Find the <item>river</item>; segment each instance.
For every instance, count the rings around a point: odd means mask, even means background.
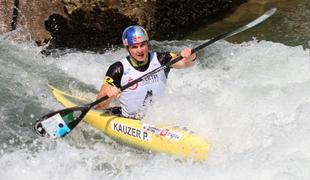
[[[127,54],[122,48],[112,50],[102,54],[72,50],[61,51],[61,56],[43,56],[40,52],[43,47],[38,47],[33,43],[17,43],[9,39],[10,34],[0,35],[0,149],[0,179],[34,179],[79,179],[83,180],[116,179],[207,179],[230,180],[310,180],[310,120],[310,91],[309,4],[309,0],[287,1],[281,0],[260,1],[256,0],[243,5],[232,15],[219,22],[195,30],[183,40],[173,41],[151,41],[152,48],[156,50],[169,50],[178,51],[187,46],[196,46],[216,35],[252,20],[259,14],[276,5],[278,12],[269,20],[258,26],[224,41],[220,41],[198,52],[197,65],[190,69],[172,70],[169,76],[166,93],[150,107],[144,120],[147,123],[166,123],[184,126],[205,138],[212,146],[205,163],[180,162],[177,157],[169,156],[164,154],[143,152],[117,143],[85,123],[81,123],[66,138],[54,140],[39,137],[32,131],[32,126],[36,119],[51,111],[60,109],[63,107],[53,99],[47,87],[48,83],[67,91],[79,92],[84,91],[87,96],[94,98],[109,65]]]
[[[278,10],[271,20],[265,22],[265,25],[257,27],[238,35],[229,38],[228,41],[233,42],[239,42],[248,41],[252,39],[263,40],[269,40],[275,42],[279,42],[291,46],[296,46],[301,45],[308,48],[310,47],[310,1],[304,0],[249,0],[249,2],[242,5],[232,14],[227,15],[221,20],[220,20],[194,31],[185,37],[188,39],[198,40],[203,39],[210,38],[219,32],[223,31],[223,29],[230,29],[248,22],[269,9],[276,6]]]

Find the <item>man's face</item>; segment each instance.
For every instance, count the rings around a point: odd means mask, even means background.
[[[136,60],[140,62],[142,62],[146,60],[148,53],[148,44],[145,40],[144,42],[133,44],[129,46],[128,45],[128,50],[131,56]]]

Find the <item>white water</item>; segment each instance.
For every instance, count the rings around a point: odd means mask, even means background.
[[[310,62],[310,51],[301,47],[290,47],[282,44],[264,41],[252,41],[240,44],[233,44],[223,41],[206,48],[198,54],[198,65],[191,69],[171,71],[166,92],[149,110],[145,121],[151,123],[170,123],[187,127],[208,140],[211,145],[211,150],[205,163],[199,164],[190,161],[181,163],[176,158],[161,154],[152,154],[141,152],[114,142],[96,130],[83,123],[64,139],[54,141],[37,137],[31,130],[31,124],[35,119],[51,110],[62,108],[50,95],[46,86],[47,82],[72,90],[79,89],[98,89],[108,66],[126,54],[124,50],[112,51],[102,55],[90,53],[72,52],[58,58],[40,57],[39,49],[29,45],[19,45],[0,39],[1,58],[1,92],[6,95],[1,96],[0,125],[2,130],[0,138],[0,179],[112,179],[189,179],[250,180],[306,180],[310,179]],[[185,45],[196,46],[202,42],[185,42],[153,42],[164,49],[179,50]],[[3,103],[4,98],[8,101]]]

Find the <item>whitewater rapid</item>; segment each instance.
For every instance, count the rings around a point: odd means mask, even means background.
[[[308,180],[310,176],[310,120],[310,50],[300,46],[292,47],[278,43],[254,40],[238,44],[234,44],[223,41],[218,42],[198,53],[197,66],[190,69],[178,70],[171,70],[165,94],[157,99],[154,104],[148,111],[144,121],[148,123],[168,123],[186,127],[208,140],[212,146],[206,162],[201,164],[190,161],[180,162],[178,158],[166,155],[143,152],[119,144],[84,123],[80,124],[70,135],[63,139],[55,140],[40,138],[31,130],[34,120],[50,111],[62,108],[52,97],[47,88],[47,82],[70,92],[87,92],[87,96],[93,98],[99,89],[108,66],[127,54],[124,49],[117,49],[100,54],[70,50],[62,55],[45,57],[40,53],[41,49],[32,44],[19,44],[0,38],[0,88],[1,92],[0,99],[0,179],[95,179],[177,179],[262,180]],[[151,41],[152,47],[159,51],[169,50],[178,51],[187,46],[195,47],[203,41],[173,41],[161,42]]]

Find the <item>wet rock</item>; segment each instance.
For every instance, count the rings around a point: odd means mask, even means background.
[[[2,34],[8,32],[12,30],[11,25],[13,17],[13,15],[14,1],[0,1],[0,33]]]
[[[152,0],[89,0],[85,1],[75,0],[52,0],[48,1],[28,0],[19,1],[19,6],[16,27],[27,30],[31,34],[31,38],[39,44],[50,42],[49,48],[75,48],[89,50],[97,50],[110,45],[121,44],[121,34],[124,28],[130,25],[138,24],[146,28],[151,38],[159,40],[166,39],[181,38],[180,34],[182,35],[190,26],[199,24],[199,19],[215,15],[226,13],[230,11],[245,0]],[[13,18],[12,13],[12,2],[5,1],[2,7],[5,11],[0,12],[0,17],[4,17],[0,22],[2,26],[1,33],[10,31],[10,25],[8,25]]]
[[[16,29],[16,33],[12,33],[18,41],[35,41],[39,44],[43,44],[51,38],[51,34],[46,30],[44,23],[48,18],[51,14],[56,13],[66,17],[66,15],[63,10],[63,4],[58,0],[41,1],[35,0],[5,0],[1,1],[0,22],[0,27],[6,27],[0,29],[0,34],[6,33],[12,30]],[[17,3],[18,5],[16,13],[16,17],[14,20],[13,11]],[[12,23],[16,20],[16,28],[12,28]],[[4,17],[4,19],[1,18]]]
[[[89,9],[83,8],[79,8],[73,11],[69,16],[70,18],[68,19],[56,14],[51,15],[47,21],[45,22],[46,28],[52,35],[51,45],[53,48],[68,47],[81,49],[98,50],[102,47],[113,44],[120,44],[121,40],[120,38],[122,31],[125,27],[135,23],[130,18],[121,14],[115,9],[110,8],[106,10],[101,11],[98,6]]]

